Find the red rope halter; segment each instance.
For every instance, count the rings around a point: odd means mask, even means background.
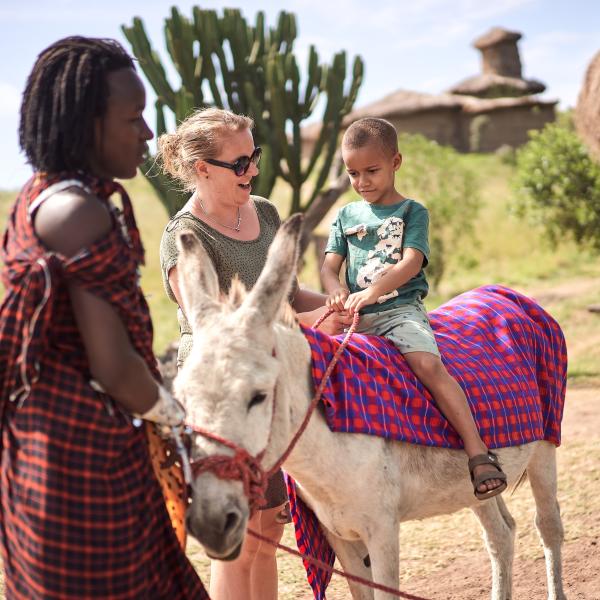
[[[235,453],[231,456],[220,454],[207,457],[200,460],[191,462],[192,473],[195,478],[203,472],[213,472],[219,479],[242,481],[245,495],[248,499],[251,516],[262,506],[266,503],[265,494],[267,487],[268,479],[261,465],[261,461],[265,451],[254,457],[243,448],[217,435],[197,427],[192,427],[193,431],[233,449]]]
[[[191,462],[192,472],[195,478],[201,473],[210,471],[222,479],[237,480],[243,482],[244,492],[248,500],[251,516],[265,503],[264,495],[269,477],[276,473],[292,451],[301,435],[305,430],[312,415],[321,397],[326,384],[341,355],[358,325],[359,314],[355,312],[352,324],[348,330],[342,342],[336,351],[313,397],[301,424],[284,452],[271,468],[267,472],[263,469],[261,464],[266,448],[254,457],[240,446],[203,428],[193,425],[188,425],[193,432],[234,450],[234,456],[221,454],[215,455]],[[331,308],[316,321],[313,327],[318,328],[326,318],[334,312]],[[275,396],[274,398],[273,414],[275,410]]]

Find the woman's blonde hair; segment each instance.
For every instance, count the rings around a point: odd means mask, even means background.
[[[239,115],[227,110],[215,108],[198,109],[181,122],[174,133],[167,133],[160,136],[157,143],[158,147],[157,159],[162,163],[163,171],[175,179],[179,180],[187,191],[194,191],[196,178],[195,165],[196,161],[216,157],[220,152],[224,139],[228,133],[233,133],[253,127],[253,120],[247,116]]]

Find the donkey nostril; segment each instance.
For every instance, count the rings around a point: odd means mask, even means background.
[[[234,530],[238,525],[240,521],[240,516],[238,512],[229,512],[226,516],[224,526],[223,533],[226,534]]]

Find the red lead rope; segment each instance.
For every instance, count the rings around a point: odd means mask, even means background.
[[[302,558],[315,566],[319,569],[336,574],[370,588],[377,589],[407,600],[428,600],[424,598],[400,591],[400,590],[376,583],[370,580],[339,570],[320,560],[309,555],[303,554],[288,546],[278,543],[267,537],[249,528],[247,533],[259,540],[288,553]]]
[[[301,435],[305,430],[312,415],[321,397],[326,384],[341,355],[348,343],[358,324],[359,314],[355,312],[352,324],[345,335],[344,339],[336,351],[315,393],[302,423],[282,455],[268,471],[263,470],[261,463],[265,450],[261,452],[255,457],[240,446],[203,428],[188,424],[192,431],[206,438],[219,443],[235,451],[234,456],[222,455],[215,455],[191,462],[191,467],[194,478],[203,472],[212,471],[218,478],[242,481],[245,495],[248,499],[251,515],[265,503],[264,495],[269,477],[276,473],[292,451]],[[334,311],[330,309],[316,321],[313,327],[317,328]]]
[[[234,456],[214,455],[191,463],[192,472],[195,478],[202,472],[212,471],[218,478],[242,481],[245,494],[248,500],[251,516],[266,502],[264,497],[269,477],[275,474],[291,453],[300,437],[305,430],[314,411],[319,402],[331,374],[358,325],[360,313],[356,312],[351,325],[329,364],[307,410],[304,420],[281,456],[268,471],[264,471],[261,464],[265,449],[255,457],[240,446],[222,437],[194,425],[188,425],[192,431],[229,448],[235,451]],[[275,547],[303,558],[320,569],[337,574],[373,589],[379,589],[395,596],[411,600],[427,600],[420,597],[405,593],[398,590],[339,570],[309,555],[304,555],[289,547],[278,543],[249,528],[248,534]],[[318,328],[326,318],[334,312],[331,308],[314,323],[313,328]]]
[[[289,456],[301,435],[305,430],[312,415],[322,396],[323,392],[331,374],[344,350],[348,344],[351,337],[357,328],[359,320],[359,313],[355,312],[353,321],[342,342],[336,351],[326,370],[316,391],[302,423],[286,449],[278,460],[267,473],[268,477],[272,476],[282,465]],[[330,309],[316,321],[312,328],[317,329],[327,317],[334,312]]]

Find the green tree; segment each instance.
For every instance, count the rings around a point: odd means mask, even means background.
[[[530,132],[530,141],[517,151],[517,174],[515,182],[519,203],[515,208],[519,214],[526,215],[543,226],[551,241],[555,242],[569,236],[580,244],[600,251],[600,166],[591,159],[586,148],[568,121],[561,123],[548,124],[542,131]]]
[[[281,11],[275,28],[266,28],[264,12],[257,13],[254,25],[249,25],[238,9],[224,9],[222,16],[213,10],[204,10],[195,6],[190,20],[173,7],[164,28],[168,54],[180,78],[180,88],[174,89],[168,79],[159,55],[152,47],[139,17],[134,18],[132,25],[122,27],[142,70],[157,94],[156,109],[157,113],[156,132],[158,136],[166,131],[165,109],[171,110],[176,124],[198,107],[215,106],[251,116],[255,121],[255,140],[263,149],[260,175],[252,186],[258,195],[269,196],[277,177],[283,178],[292,188],[290,212],[318,211],[320,205],[331,203],[331,194],[321,193],[332,167],[342,119],[351,110],[363,78],[363,63],[359,56],[354,58],[351,76],[347,77],[345,52],[336,53],[330,64],[321,64],[314,45],[309,48],[307,69],[303,82],[293,48],[297,33],[295,15]],[[183,205],[185,198],[176,185],[154,167],[154,158],[150,157],[144,166],[144,171],[171,215]],[[304,158],[301,152],[301,123],[313,114],[317,106],[323,105],[322,128],[311,155]],[[310,179],[311,193],[302,194],[303,186]]]
[[[475,173],[465,165],[457,151],[450,147],[441,145],[420,135],[401,134],[399,138],[399,145],[403,158],[403,164],[397,176],[397,188],[405,195],[421,202],[426,205],[430,213],[430,228],[429,237],[431,249],[431,261],[427,268],[428,278],[434,288],[438,286],[445,272],[447,254],[471,245],[474,239],[474,223],[476,219],[480,202],[478,180]]]

